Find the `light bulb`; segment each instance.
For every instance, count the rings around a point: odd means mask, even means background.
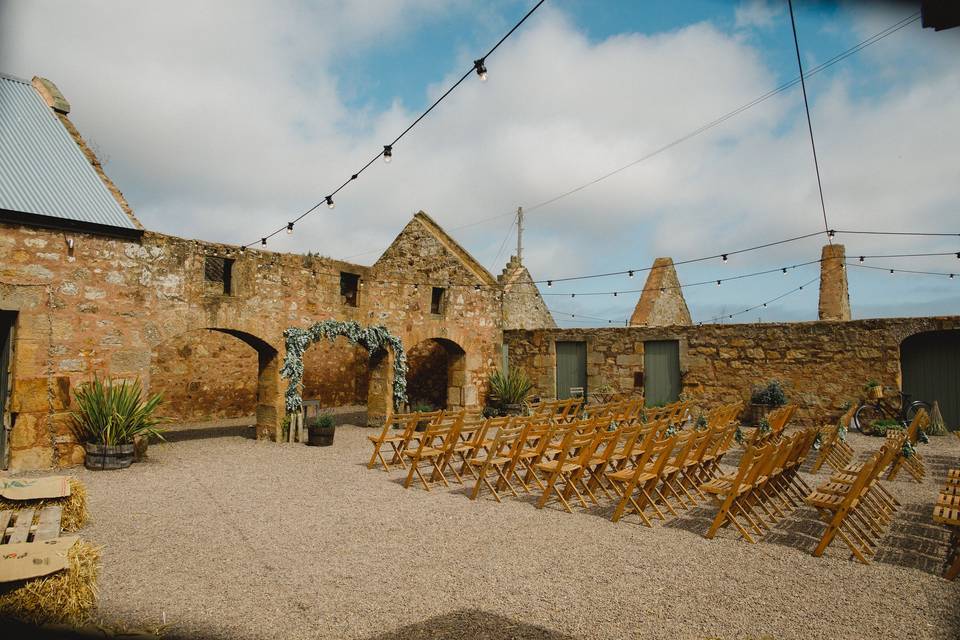
[[[547,283],[548,288],[552,288],[553,284],[552,280],[548,280]]]
[[[721,280],[717,280],[716,282],[718,287],[721,286]]]
[[[832,239],[835,237],[835,230],[831,229],[829,230],[828,231],[828,236],[831,240]]]
[[[473,62],[475,70],[481,81],[487,81],[487,70],[484,63],[484,59],[480,59]]]
[[[723,254],[722,256],[722,260],[725,264],[728,260],[728,258],[727,254]]]
[[[335,205],[334,201],[332,197],[333,196],[327,196],[325,199],[327,205],[329,209],[334,209]]]
[[[634,271],[630,270],[629,272],[628,270],[628,276],[629,278],[633,278],[634,276]]]
[[[294,224],[293,222],[288,222],[287,227],[287,235],[292,234],[293,230]]]
[[[787,268],[785,267],[783,269],[782,267],[782,272],[785,276],[787,273]]]
[[[261,239],[261,244],[262,246],[266,246],[267,244],[267,240],[265,237]]]
[[[384,145],[383,158],[385,163],[390,163],[392,159],[392,145]]]
[[[860,256],[859,259],[859,263],[864,263],[865,258],[863,257],[865,256]]]

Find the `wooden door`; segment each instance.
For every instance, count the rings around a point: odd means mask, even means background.
[[[644,394],[647,407],[670,403],[678,400],[681,388],[679,354],[679,342],[671,340],[665,341],[650,341],[644,342]]]
[[[943,418],[948,429],[955,430],[960,426],[960,330],[946,330],[921,333],[907,338],[901,345],[901,367],[903,392],[911,396],[910,400],[938,401]]]
[[[556,378],[557,384],[556,395],[557,399],[566,399],[571,397],[571,388],[582,388],[584,397],[587,397],[586,350],[586,342],[556,342]]]

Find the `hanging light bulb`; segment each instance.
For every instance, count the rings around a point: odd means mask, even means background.
[[[474,290],[478,292],[482,289],[481,288],[479,284],[475,284],[474,286]]]
[[[335,205],[334,201],[332,196],[327,196],[325,199],[326,205],[327,203],[328,208],[333,209],[334,209]]]
[[[802,284],[799,288],[799,290],[802,290],[803,289],[803,285]]]
[[[721,286],[721,282],[722,282],[721,280],[717,280],[716,282],[718,287]]]
[[[548,280],[547,283],[548,288],[552,288],[553,284],[552,280]]]
[[[894,269],[890,269],[889,272],[892,276],[894,273]]]
[[[384,145],[383,158],[385,163],[390,163],[392,159],[392,145]]]
[[[958,260],[959,258],[960,260],[960,252],[957,252],[956,256]]]
[[[762,307],[763,306],[765,308],[767,307],[767,303],[763,303]]]
[[[782,267],[782,272],[785,276],[787,273],[787,268],[785,267],[783,269]]]
[[[261,244],[262,246],[266,246],[267,244],[267,237],[266,239],[265,237],[261,239]]]
[[[628,273],[628,277],[630,278],[634,278],[634,272],[633,270],[629,270]]]
[[[294,224],[293,222],[288,222],[287,225],[287,233],[288,235],[292,234],[293,230]]]
[[[486,61],[482,58],[474,61],[474,67],[478,76],[481,81],[487,81],[487,70],[484,63]]]
[[[729,319],[732,319],[733,317],[732,313],[731,315],[728,316]]]
[[[954,279],[955,275],[956,274],[951,273],[950,275],[949,273],[949,279]]]
[[[575,293],[571,293],[571,298],[575,298],[576,293],[575,295]]]
[[[722,254],[722,260],[725,264],[728,260],[728,258],[727,254]]]
[[[414,283],[413,288],[415,293],[419,291],[419,287],[418,283]]]
[[[664,293],[665,292],[665,288],[664,287],[660,287],[660,289],[659,289],[661,293]]]
[[[615,290],[613,293],[614,298],[615,296],[616,298],[618,294]]]
[[[246,246],[245,245],[241,245],[240,248],[240,252],[243,253],[245,252],[246,248]]]
[[[831,229],[829,230],[828,231],[828,238],[833,239],[835,236],[835,230]]]
[[[865,258],[863,257],[865,256],[860,256],[859,259],[859,263],[864,263]]]

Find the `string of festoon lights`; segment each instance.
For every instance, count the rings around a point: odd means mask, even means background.
[[[524,208],[525,215],[537,211],[619,174],[626,170],[645,162],[707,131],[785,91],[801,83],[801,78],[798,76],[742,105],[708,122],[628,163],[618,167],[577,186],[567,189],[556,195]],[[921,12],[916,12],[903,18],[853,46],[803,73],[803,78],[809,78],[819,73],[919,20]],[[516,210],[472,221],[449,229],[455,231],[511,216],[516,216]],[[376,247],[341,258],[346,260],[382,250]],[[512,232],[512,224],[507,233],[507,239]],[[501,246],[501,252],[506,243],[506,237]],[[819,230],[816,235],[825,233]]]
[[[407,127],[389,143],[384,145],[373,157],[336,188],[321,200],[285,225],[253,242],[240,246],[241,251],[258,243],[262,246],[266,246],[269,239],[285,230],[288,234],[292,234],[297,223],[324,205],[331,209],[335,207],[335,196],[348,185],[353,182],[376,161],[381,158],[388,164],[393,158],[394,148],[401,139],[405,136],[445,99],[461,84],[469,77],[475,73],[480,81],[486,81],[488,72],[486,65],[486,61],[546,0],[539,0],[486,54],[474,61],[468,70]]]

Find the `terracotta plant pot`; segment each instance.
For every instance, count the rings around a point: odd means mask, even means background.
[[[134,443],[112,446],[89,443],[85,443],[85,457],[84,464],[87,469],[96,470],[110,470],[127,468],[132,464],[134,457]]]

